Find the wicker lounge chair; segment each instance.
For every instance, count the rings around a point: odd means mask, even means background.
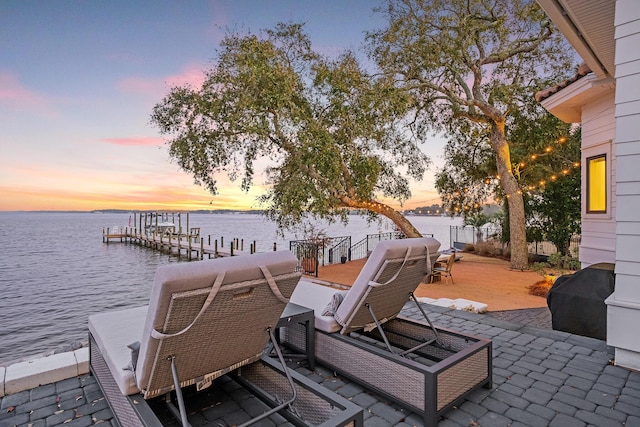
[[[415,301],[416,311],[423,320],[418,321],[398,315],[403,307],[413,296],[413,292],[431,271],[432,264],[438,256],[439,243],[430,237],[382,242],[378,244],[351,288],[343,295],[334,288],[302,280],[291,297],[291,302],[314,309],[316,320],[315,356],[317,361],[372,390],[393,400],[410,410],[424,414],[425,425],[435,425],[442,413],[462,401],[465,395],[481,386],[491,388],[491,342],[433,326],[420,304]],[[304,348],[304,332],[295,326],[283,331],[283,342],[295,348]]]
[[[170,412],[184,425],[188,425],[186,405],[183,396],[183,388],[188,394],[205,389],[215,380],[228,373],[234,373],[237,382],[262,400],[271,408],[247,423],[255,422],[276,412],[296,424],[304,424],[300,414],[313,417],[314,424],[333,425],[361,425],[361,410],[335,395],[326,393],[304,378],[286,369],[283,363],[275,363],[262,353],[271,337],[282,362],[273,331],[300,277],[295,271],[296,261],[291,252],[284,251],[161,266],[157,269],[151,293],[149,306],[98,314],[89,317],[90,361],[91,370],[104,392],[118,422],[122,425],[163,425],[153,409],[156,401],[164,399]]]

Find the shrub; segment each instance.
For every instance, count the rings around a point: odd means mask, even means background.
[[[579,260],[568,255],[563,255],[558,252],[553,254],[549,255],[548,262],[551,267],[556,268],[562,270],[566,269],[569,270],[580,270],[580,264]]]
[[[480,255],[487,256],[496,256],[500,255],[500,248],[495,245],[494,243],[490,242],[478,242],[475,246],[475,252]]]
[[[546,297],[553,284],[555,277],[551,276],[545,276],[545,278],[529,286],[529,294],[542,297]]]

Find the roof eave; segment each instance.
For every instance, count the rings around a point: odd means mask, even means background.
[[[582,109],[584,104],[593,99],[615,90],[614,79],[609,77],[600,80],[596,74],[589,74],[545,99],[540,104],[552,114],[561,120],[568,123],[580,123],[582,120]]]
[[[581,35],[575,25],[561,5],[555,0],[536,0],[551,20],[555,23],[558,28],[598,78],[606,78],[608,74],[605,68],[599,59]]]

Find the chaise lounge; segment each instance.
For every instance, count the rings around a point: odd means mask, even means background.
[[[122,425],[164,425],[156,409],[158,401],[164,401],[169,412],[183,425],[190,425],[184,395],[196,395],[214,382],[219,383],[226,374],[265,403],[265,411],[242,425],[246,425],[277,414],[295,425],[313,424],[327,426],[362,425],[362,409],[286,368],[273,331],[300,277],[295,271],[296,260],[290,252],[284,251],[228,258],[165,265],[158,268],[151,291],[149,306],[97,314],[89,317],[90,366],[114,413],[116,421]],[[277,363],[263,353],[270,339],[282,363]]]
[[[291,302],[314,309],[316,330],[315,357],[318,362],[413,411],[423,414],[425,425],[435,425],[443,413],[463,400],[464,396],[481,386],[491,387],[492,366],[491,341],[473,337],[441,328],[435,328],[413,294],[420,283],[426,281],[438,256],[439,242],[432,238],[386,241],[378,244],[350,289],[345,292],[320,284],[302,280],[291,297]],[[297,349],[304,349],[303,331],[295,325],[282,331],[284,343]],[[415,301],[416,311],[424,320],[418,321],[398,315],[409,300]]]

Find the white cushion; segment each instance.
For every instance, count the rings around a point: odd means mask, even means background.
[[[141,341],[145,319],[147,314],[148,306],[96,314],[89,317],[89,329],[121,392],[125,395],[134,394],[140,392],[136,384],[133,371],[126,369],[131,361],[131,351],[127,346],[136,341]]]
[[[320,330],[331,333],[340,330],[341,327],[333,316],[322,316],[321,314],[331,300],[334,294],[341,291],[337,289],[317,283],[301,280],[298,284],[291,297],[290,302],[309,308],[314,310],[315,320],[315,327]]]

